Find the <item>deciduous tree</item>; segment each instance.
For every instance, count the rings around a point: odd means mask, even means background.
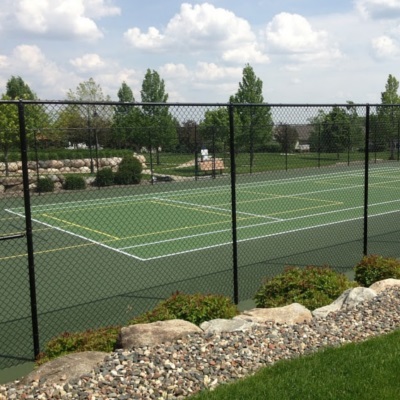
[[[273,125],[270,107],[265,104],[262,92],[263,88],[263,82],[256,76],[252,67],[247,63],[243,70],[242,80],[239,84],[238,92],[230,98],[230,103],[239,103],[244,105],[235,108],[239,118],[240,123],[240,127],[236,127],[237,136],[236,137],[236,145],[240,148],[248,148],[250,153],[250,171],[251,173],[254,160],[254,152],[262,148],[271,140],[272,136]],[[246,102],[250,105],[245,105]]]
[[[168,106],[149,104],[142,106],[143,118],[144,125],[149,129],[148,134],[148,145],[156,148],[157,158],[157,164],[159,164],[159,148],[171,148],[177,144],[177,127],[178,125],[174,117],[170,114]],[[141,99],[143,103],[166,103],[168,99],[168,94],[166,93],[164,80],[160,78],[159,74],[156,71],[148,69],[146,73],[142,84]]]

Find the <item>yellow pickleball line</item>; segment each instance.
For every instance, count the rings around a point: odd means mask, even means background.
[[[45,250],[37,251],[34,252],[34,255],[43,254],[60,251],[78,248],[81,247],[85,247],[90,246],[97,245],[97,243],[85,243],[87,244],[76,245],[58,248]],[[16,258],[25,257],[27,256],[27,253],[23,253],[21,254],[11,256],[1,257],[0,256],[0,261],[3,260],[7,260]]]
[[[164,206],[167,206],[177,208],[181,208],[194,211],[199,211],[203,213],[213,214],[218,215],[227,216],[227,213],[229,216],[230,211],[228,210],[227,209],[226,213],[218,212],[207,209],[203,206],[194,207],[173,203],[152,200],[150,203],[160,204]]]
[[[103,236],[109,237],[116,240],[120,239],[116,236],[111,235],[97,230],[93,229],[74,223],[58,218],[51,216],[47,214],[42,214],[42,216],[67,224],[67,226],[74,226],[87,231],[92,232],[99,234]]]

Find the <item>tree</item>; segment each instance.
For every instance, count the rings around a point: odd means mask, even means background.
[[[0,105],[0,144],[3,150],[4,160],[6,169],[5,169],[7,177],[9,175],[8,162],[9,152],[13,145],[14,145],[18,142],[19,136],[18,107],[14,104],[10,103],[4,103]],[[11,100],[9,96],[3,94],[0,100]]]
[[[115,136],[114,146],[125,148],[133,147],[134,145],[138,150],[142,145],[143,139],[141,134],[143,130],[141,128],[141,113],[139,108],[130,104],[125,103],[134,103],[135,101],[133,93],[130,87],[124,81],[118,91],[118,96],[120,105],[116,106],[113,119],[113,136]]]
[[[3,153],[6,165],[6,172],[8,175],[8,163],[9,151],[18,144],[20,140],[19,131],[19,120],[18,109],[16,104],[1,104],[0,115],[0,145],[3,149]],[[25,127],[28,143],[40,130],[49,128],[49,118],[42,105],[33,103],[24,103],[24,109]],[[13,76],[6,82],[6,93],[1,96],[1,100],[15,101],[18,100],[36,100],[36,95],[19,75],[18,77]]]
[[[390,74],[385,87],[385,91],[381,93],[381,101],[382,107],[378,107],[377,113],[378,115],[377,123],[382,136],[387,143],[389,143],[390,151],[390,159],[394,159],[394,153],[396,145],[396,141],[400,127],[400,97],[398,94],[399,82],[395,77]]]
[[[199,128],[201,141],[199,142],[203,145],[213,145],[216,151],[222,151],[229,148],[230,129],[229,116],[229,109],[225,107],[205,111],[204,120],[201,122]],[[234,126],[240,128],[239,113],[234,113]]]
[[[151,147],[156,148],[157,160],[157,164],[159,164],[159,150],[163,147],[172,148],[177,142],[177,122],[170,113],[168,106],[156,105],[147,104],[142,106],[143,120],[146,128],[149,129],[148,134],[148,145]],[[146,73],[142,84],[141,97],[142,102],[147,103],[166,103],[168,99],[168,95],[165,90],[165,84],[156,71],[148,69]]]
[[[253,68],[247,63],[243,70],[242,80],[239,84],[239,88],[236,94],[230,98],[230,103],[237,103],[244,104],[235,108],[239,116],[240,126],[236,128],[236,132],[239,132],[236,138],[236,145],[240,147],[247,147],[249,144],[250,160],[250,173],[252,170],[254,159],[254,152],[262,148],[272,137],[272,133],[273,125],[270,107],[265,105],[261,105],[264,101],[262,93],[263,83],[255,74]],[[248,102],[250,105],[243,105]]]
[[[13,76],[7,81],[6,88],[6,95],[9,99],[14,100],[20,99],[29,100],[35,100],[37,97],[35,93],[31,90],[28,84],[26,84],[20,76]]]
[[[274,137],[277,142],[281,145],[282,152],[287,153],[293,152],[298,141],[299,135],[295,127],[282,123],[275,127]]]
[[[359,119],[356,109],[351,102],[348,102],[349,106],[345,107],[334,106],[331,111],[327,113],[323,110],[320,110],[317,116],[310,121],[314,126],[310,136],[311,147],[321,152],[333,153],[337,153],[339,159],[339,153],[345,150],[351,150],[361,144],[363,139],[363,134],[360,117]]]
[[[70,117],[63,117],[61,122],[73,123],[74,129],[81,129],[81,136],[86,138],[84,141],[90,148],[95,145],[96,151],[99,147],[99,143],[108,144],[108,139],[107,135],[111,125],[112,111],[112,107],[107,105],[90,104],[96,102],[107,102],[111,101],[110,96],[104,94],[100,85],[95,82],[93,78],[88,79],[90,80],[79,83],[75,91],[69,90],[67,94],[67,99],[71,101],[77,101],[87,103],[87,104],[78,105],[72,104],[67,106],[63,113],[71,113]],[[64,128],[70,129],[70,126],[64,126]],[[76,140],[76,135],[74,135]]]

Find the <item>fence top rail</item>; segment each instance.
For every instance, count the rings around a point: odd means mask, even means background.
[[[50,104],[61,105],[66,104],[85,105],[89,104],[94,105],[123,106],[121,105],[130,106],[166,106],[170,107],[193,106],[203,107],[207,106],[222,107],[228,107],[232,106],[237,107],[253,106],[266,107],[264,106],[273,107],[284,107],[282,108],[293,107],[305,108],[310,107],[314,108],[317,107],[344,107],[348,108],[359,107],[400,107],[400,104],[380,104],[360,103],[356,104],[340,103],[230,103],[206,102],[202,103],[190,102],[172,102],[168,103],[162,102],[130,102],[108,101],[81,101],[59,100],[26,100],[20,99],[18,100],[0,100],[0,104]]]

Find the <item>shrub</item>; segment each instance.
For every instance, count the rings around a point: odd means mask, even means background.
[[[87,351],[97,351],[112,352],[117,346],[120,329],[120,327],[112,326],[91,330],[87,330],[83,332],[72,333],[66,332],[52,339],[46,344],[44,352],[40,354],[37,360],[37,364],[41,364],[57,357],[71,353]]]
[[[400,261],[394,258],[385,258],[381,256],[377,255],[371,255],[367,256],[364,256],[360,262],[356,265],[354,269],[355,273],[355,280],[361,285],[367,287],[371,285],[375,282],[389,278],[400,279]]]
[[[45,177],[43,178],[39,178],[37,182],[37,192],[43,193],[46,192],[53,192],[54,190],[54,182],[49,177]]]
[[[283,273],[271,278],[266,279],[263,284],[256,293],[254,298],[257,307],[263,308],[278,307],[284,306],[296,302],[301,304],[310,310],[312,310],[329,304],[342,294],[347,289],[356,286],[356,283],[348,280],[346,276],[337,272],[326,266],[322,267],[308,266],[304,268],[292,267],[286,267]]]
[[[230,319],[238,314],[238,310],[229,297],[219,295],[187,294],[177,292],[170,297],[160,303],[152,310],[137,317],[131,320],[129,324],[147,323],[166,320],[177,319],[182,319],[198,325],[205,321],[218,318]]]
[[[84,178],[82,176],[78,175],[70,175],[65,177],[64,189],[69,190],[78,190],[85,189],[86,187],[86,182]]]
[[[140,183],[141,179],[142,169],[142,165],[140,161],[135,157],[129,156],[124,157],[119,165],[118,170],[115,174],[114,178],[115,184],[125,185],[136,184]]]
[[[113,185],[114,181],[114,174],[111,168],[107,167],[97,171],[96,176],[96,178],[94,184],[97,186],[101,186],[101,187]]]

